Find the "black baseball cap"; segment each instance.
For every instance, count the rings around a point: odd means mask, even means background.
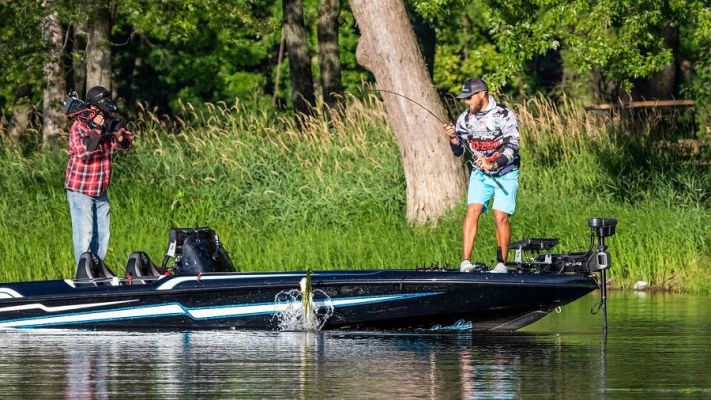
[[[111,99],[111,95],[109,91],[105,88],[101,86],[95,86],[90,89],[87,93],[86,102],[91,105],[95,105],[102,111],[107,114],[118,110],[116,103]]]
[[[484,91],[488,91],[488,87],[486,83],[482,79],[478,78],[472,78],[465,81],[462,87],[461,94],[456,98],[461,99],[465,99],[479,92]]]

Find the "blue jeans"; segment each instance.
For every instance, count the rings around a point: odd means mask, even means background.
[[[87,251],[95,253],[103,260],[107,254],[109,238],[110,216],[110,207],[107,192],[98,197],[88,196],[78,192],[67,190],[67,194],[72,224],[72,234],[74,249],[75,262],[77,263],[81,254]]]

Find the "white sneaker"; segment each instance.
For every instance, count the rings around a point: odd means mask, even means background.
[[[493,273],[507,273],[508,271],[507,267],[502,263],[498,263],[493,269],[488,272]]]
[[[469,261],[471,260],[463,260],[461,264],[460,265],[460,272],[472,272],[474,269],[474,265]]]

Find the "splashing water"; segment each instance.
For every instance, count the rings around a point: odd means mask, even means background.
[[[275,297],[275,302],[277,311],[273,317],[280,331],[316,331],[321,330],[328,319],[332,316],[334,309],[333,303],[331,299],[326,293],[319,289],[305,291],[310,293],[310,298],[306,304],[302,301],[303,295],[302,291],[293,288],[292,290],[279,292]]]

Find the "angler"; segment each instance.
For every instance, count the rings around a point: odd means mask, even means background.
[[[496,224],[497,252],[498,263],[492,272],[507,273],[506,265],[508,249],[511,238],[511,231],[508,219],[515,211],[520,162],[519,151],[519,133],[516,118],[513,112],[503,104],[498,104],[488,92],[488,86],[482,79],[473,78],[464,82],[461,93],[457,98],[464,100],[468,107],[458,118],[455,124],[445,124],[444,129],[449,138],[453,154],[458,157],[463,155],[466,149],[472,156],[473,169],[470,178],[467,199],[468,206],[463,225],[463,260],[460,266],[460,271],[467,272],[474,268],[470,260],[476,237],[479,216],[487,211],[488,203],[493,199],[492,209]]]

